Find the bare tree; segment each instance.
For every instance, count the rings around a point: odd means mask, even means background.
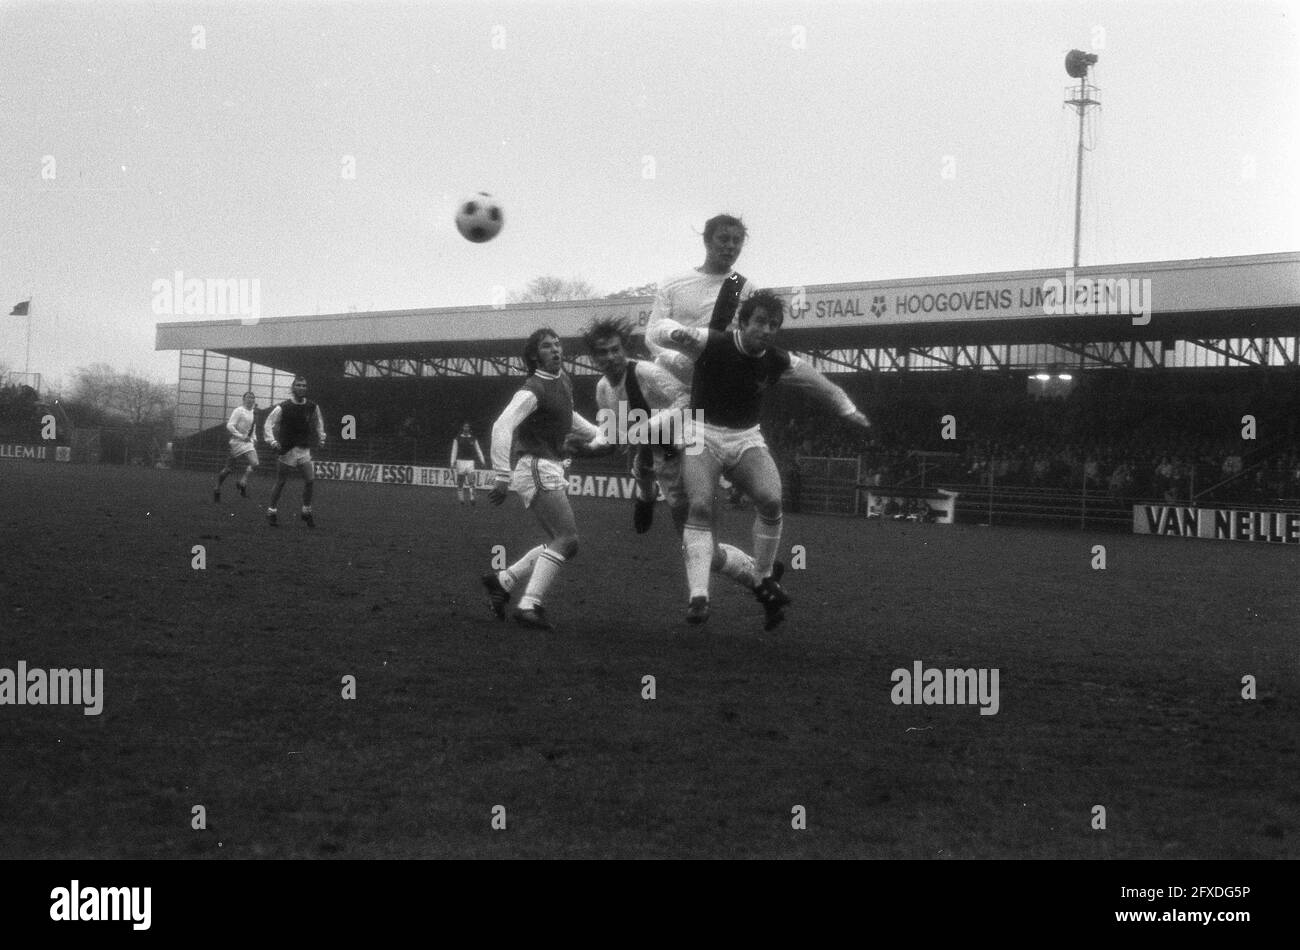
[[[584,279],[576,277],[567,279],[549,275],[543,275],[530,280],[523,291],[512,293],[510,299],[512,303],[545,302],[594,299],[599,296],[592,285]]]
[[[78,369],[74,375],[73,399],[86,406],[101,410],[107,415],[114,416],[133,426],[152,426],[169,422],[175,405],[175,393],[171,387],[131,371],[121,372],[102,362]]]
[[[630,287],[605,295],[605,299],[609,299],[632,298],[654,296],[657,291],[657,282],[652,282],[641,286]]]

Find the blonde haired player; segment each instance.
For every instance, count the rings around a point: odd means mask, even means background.
[[[717,214],[705,222],[703,239],[706,255],[703,264],[689,271],[667,277],[659,283],[646,331],[646,346],[658,364],[668,370],[688,387],[692,383],[693,363],[690,358],[658,343],[655,330],[666,320],[680,327],[725,330],[732,326],[739,304],[753,294],[758,287],[733,269],[749,233],[741,218],[728,214]]]
[[[247,497],[247,481],[250,473],[258,466],[259,462],[255,446],[256,429],[255,416],[255,394],[251,391],[244,393],[242,405],[235,407],[225,427],[230,434],[228,458],[219,472],[213,492],[213,502],[221,503],[221,484],[239,466],[244,470],[237,482],[237,488],[241,496]]]

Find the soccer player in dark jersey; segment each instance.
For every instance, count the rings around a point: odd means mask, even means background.
[[[476,505],[474,479],[476,457],[479,465],[487,465],[478,442],[475,438],[469,422],[465,422],[460,432],[452,444],[450,466],[454,471],[456,479],[458,504],[464,505],[466,489],[468,493],[468,499],[471,506]]]
[[[630,427],[626,433],[618,433],[632,443],[632,475],[638,480],[633,525],[639,534],[649,529],[656,497],[661,487],[674,525],[680,536],[687,522],[689,502],[682,479],[682,458],[686,451],[699,451],[699,447],[685,448],[684,413],[688,411],[689,393],[679,379],[655,362],[628,358],[631,328],[627,320],[605,318],[592,321],[583,338],[601,375],[596,388],[596,400],[601,413],[597,425],[604,427],[606,418],[629,419],[634,409],[647,416],[647,424]],[[726,543],[718,545],[711,569],[753,590],[759,582],[751,556]],[[663,417],[669,418],[666,424],[655,424]]]
[[[502,619],[512,592],[521,584],[526,585],[513,616],[520,625],[535,629],[554,630],[541,601],[564,563],[575,556],[579,547],[577,529],[567,494],[567,483],[563,463],[566,440],[572,433],[595,450],[606,444],[596,427],[573,410],[572,384],[562,368],[562,342],[551,328],[539,328],[529,336],[523,353],[529,376],[493,426],[490,455],[496,476],[489,498],[494,505],[502,505],[511,489],[519,494],[526,508],[531,509],[547,536],[546,543],[533,547],[506,570],[482,575],[493,612]]]
[[[844,392],[804,361],[773,344],[784,319],[784,303],[773,293],[760,290],[742,303],[737,314],[738,329],[727,332],[702,328],[687,328],[667,319],[654,328],[655,342],[694,358],[691,409],[704,412],[700,429],[705,451],[684,457],[683,476],[690,504],[683,542],[690,597],[687,620],[703,624],[709,613],[709,566],[715,551],[712,524],[715,485],[722,473],[752,499],[757,513],[753,531],[755,570],[760,579],[755,595],[766,611],[766,629],[772,629],[784,619],[783,609],[790,601],[772,574],[782,528],[781,478],[758,426],[762,395],[772,384],[794,384],[822,398],[847,420],[868,429],[871,424]]]
[[[292,398],[275,406],[265,421],[264,432],[266,440],[277,454],[277,480],[271,495],[267,512],[268,525],[278,527],[277,503],[290,474],[297,470],[304,478],[301,517],[308,527],[315,527],[312,505],[314,482],[314,472],[310,448],[323,446],[326,435],[320,407],[306,398],[307,379],[297,375],[292,384]]]

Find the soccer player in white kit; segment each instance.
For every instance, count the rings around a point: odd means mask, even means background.
[[[667,277],[659,284],[646,331],[646,345],[657,363],[667,369],[689,387],[692,380],[693,362],[685,354],[666,348],[652,339],[656,326],[667,319],[684,328],[702,327],[723,330],[731,326],[739,304],[755,292],[757,286],[735,271],[734,267],[747,237],[747,229],[739,217],[719,213],[705,223],[703,235],[706,257],[702,265],[684,273]]]
[[[871,425],[845,392],[806,362],[773,344],[784,319],[784,302],[772,292],[760,290],[743,303],[737,314],[737,328],[727,333],[705,327],[686,328],[667,320],[655,327],[655,342],[686,354],[695,365],[691,407],[704,413],[700,428],[705,451],[684,457],[683,478],[689,499],[689,514],[682,541],[690,596],[687,622],[703,623],[709,616],[710,563],[717,554],[712,525],[714,496],[720,473],[724,474],[753,500],[756,511],[753,533],[755,571],[760,580],[754,591],[766,614],[765,629],[771,630],[784,619],[783,609],[789,602],[774,568],[782,530],[781,478],[758,425],[763,392],[779,382],[800,386],[833,407],[841,417],[867,429]]]
[[[247,481],[250,473],[259,463],[255,445],[255,395],[251,391],[244,393],[242,405],[235,407],[225,427],[230,434],[228,458],[219,472],[213,492],[213,501],[221,502],[221,485],[237,466],[244,470],[236,484],[241,496],[247,497]]]

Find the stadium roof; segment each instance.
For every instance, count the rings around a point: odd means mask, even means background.
[[[782,334],[782,345],[795,350],[912,345],[957,345],[1300,336],[1300,252],[1276,254],[838,284],[781,289],[791,303],[791,315]],[[158,323],[156,350],[209,350],[262,365],[293,371],[340,365],[347,360],[421,360],[466,357],[517,357],[529,332],[540,326],[552,326],[566,341],[578,338],[582,327],[595,316],[624,316],[643,328],[651,311],[652,297],[510,305]]]

